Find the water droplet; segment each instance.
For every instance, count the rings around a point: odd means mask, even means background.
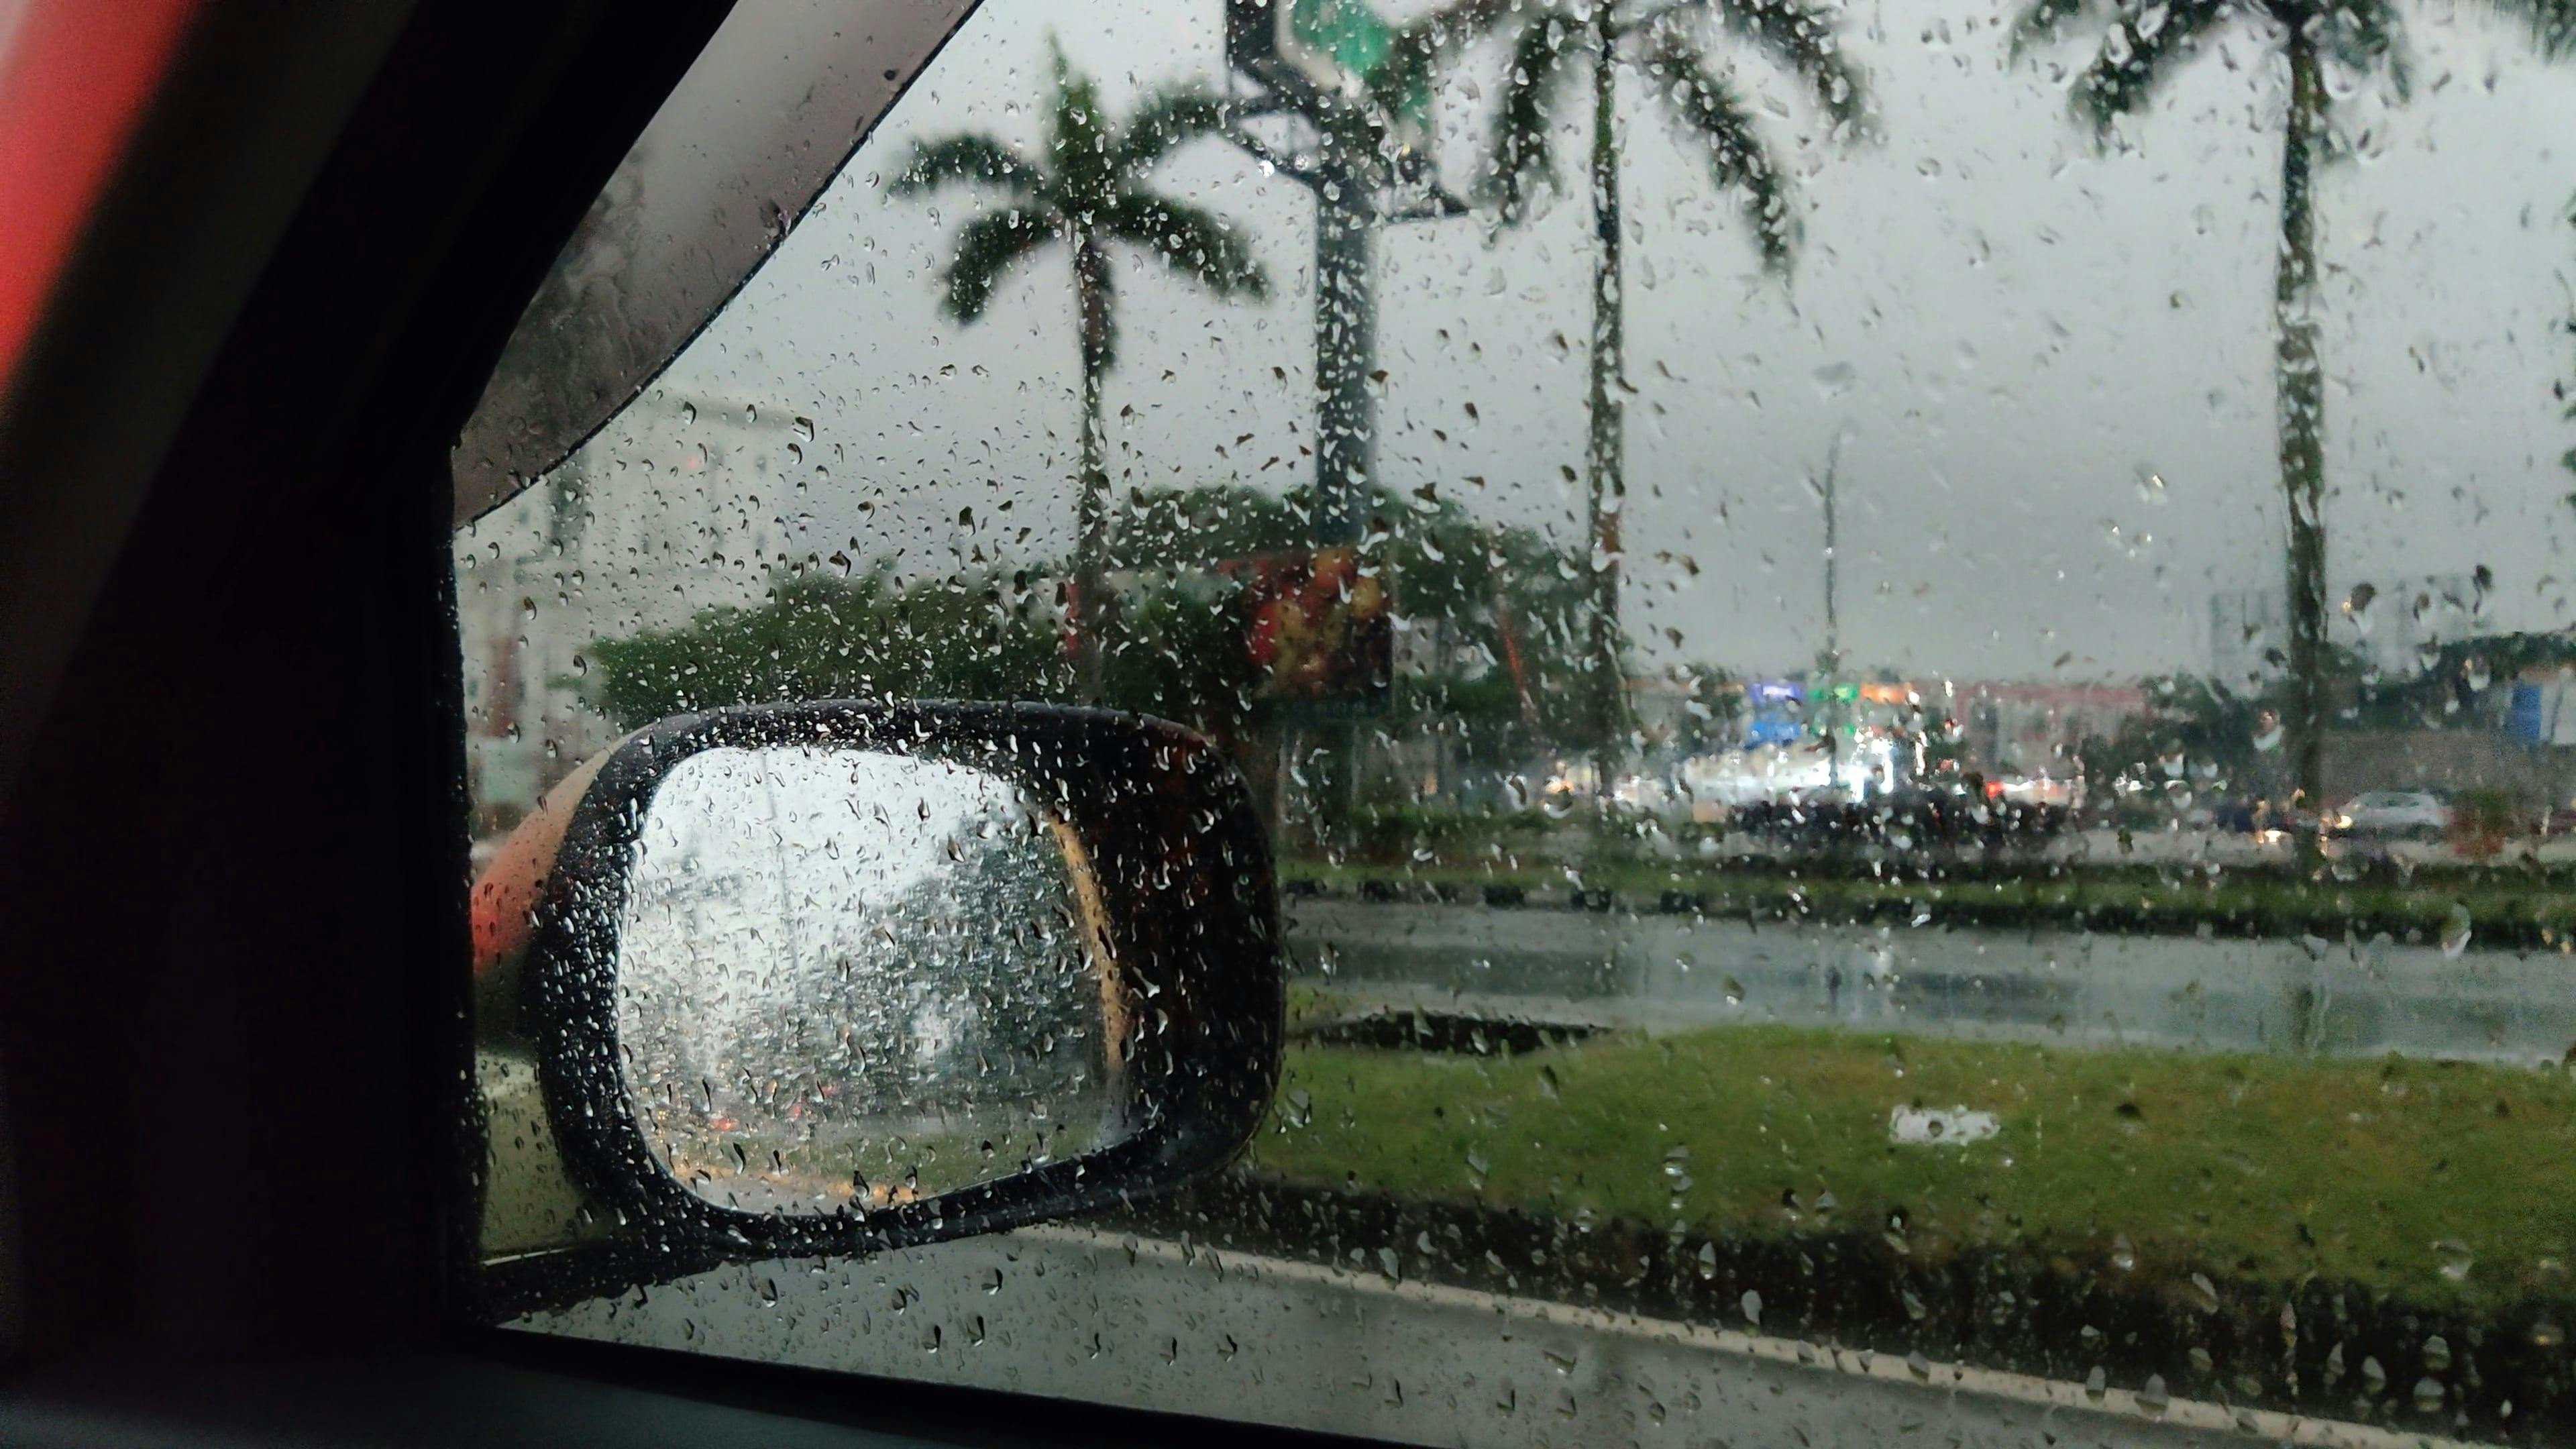
[[[2447,1281],[2463,1282],[2470,1273],[2474,1260],[2472,1250],[2464,1243],[2454,1240],[2444,1240],[2433,1245],[2433,1250],[2440,1261],[2439,1271]]]
[[[2440,938],[2441,951],[2446,959],[2457,959],[2465,952],[2473,937],[2473,923],[2471,915],[2464,903],[2454,903],[2447,914]]]

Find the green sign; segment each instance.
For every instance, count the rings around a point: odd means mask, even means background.
[[[1263,60],[1277,61],[1316,89],[1350,96],[1363,90],[1392,54],[1399,32],[1365,0],[1231,0],[1231,33],[1244,43],[1236,62],[1258,71]],[[1428,141],[1432,114],[1431,95],[1427,78],[1413,83],[1397,101],[1394,121],[1413,136],[1411,145]]]

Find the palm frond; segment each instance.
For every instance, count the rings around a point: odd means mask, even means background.
[[[1049,123],[1049,147],[1055,181],[1064,205],[1072,209],[1096,209],[1104,207],[1114,188],[1111,129],[1096,81],[1072,69],[1058,44],[1050,37],[1056,81],[1053,111]]]
[[[1755,230],[1765,267],[1785,271],[1794,247],[1796,230],[1782,173],[1763,143],[1752,111],[1727,83],[1709,70],[1685,33],[1666,26],[1657,31],[1649,52],[1657,93],[1664,99],[1679,130],[1698,142],[1708,161],[1711,176],[1721,192],[1737,196]]]
[[[2384,73],[2401,100],[2411,94],[2412,69],[2405,40],[2403,20],[2391,0],[2337,0],[2310,23],[2317,27],[2316,41],[2339,64],[2358,74]]]
[[[947,289],[942,308],[958,320],[971,323],[982,316],[1001,280],[1016,261],[1053,238],[1057,231],[1047,218],[1033,211],[1014,207],[976,217],[960,228],[956,249],[942,273]]]
[[[1132,175],[1151,167],[1176,147],[1192,139],[1224,130],[1230,118],[1224,101],[1205,86],[1162,88],[1145,98],[1116,137],[1111,149],[1111,165],[1122,174]]]
[[[1803,81],[1824,111],[1838,122],[1857,125],[1863,121],[1867,106],[1864,71],[1847,52],[1832,11],[1804,0],[1718,0],[1712,6],[1730,30],[1746,38]],[[1658,26],[1656,50],[1661,51],[1660,39],[1667,27]]]
[[[1454,0],[1395,28],[1387,53],[1366,78],[1371,101],[1384,111],[1393,112],[1450,56],[1499,29],[1503,22],[1522,8],[1518,0]]]
[[[1117,198],[1099,222],[1100,232],[1133,244],[1173,269],[1191,277],[1221,296],[1265,297],[1269,288],[1266,274],[1230,223],[1201,208],[1150,193],[1129,192]]]
[[[929,191],[951,182],[1001,185],[1023,195],[1033,187],[1036,171],[999,140],[984,135],[958,134],[935,141],[916,142],[911,162],[890,183],[894,193],[907,195]]]
[[[1525,219],[1533,193],[1541,185],[1553,186],[1557,179],[1552,151],[1557,93],[1568,68],[1566,61],[1580,47],[1581,33],[1568,17],[1551,10],[1524,25],[1514,40],[1511,62],[1496,115],[1489,175],[1481,189],[1497,204],[1508,222]]]
[[[2082,17],[2093,8],[2093,0],[2033,0],[2016,19],[2012,30],[2011,49],[2015,58],[2032,45],[2049,43],[2058,39],[2071,22]]]
[[[2506,18],[2520,21],[2530,30],[2534,51],[2546,61],[2576,60],[2576,0],[2488,0],[2489,7]]]
[[[2113,121],[2142,107],[2172,70],[2196,51],[2200,38],[2229,16],[2231,0],[2124,0],[2111,22],[2100,51],[2075,84],[2071,98],[2076,110],[2101,131]]]

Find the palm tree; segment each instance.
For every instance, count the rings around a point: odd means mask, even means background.
[[[2411,93],[2401,22],[2394,0],[2113,0],[2098,53],[2074,83],[2071,99],[2076,115],[2103,136],[2117,119],[2143,111],[2169,76],[2223,26],[2240,21],[2259,28],[2285,57],[2290,83],[2283,135],[2279,243],[2274,296],[2278,462],[2288,518],[2285,555],[2289,622],[2289,709],[2285,724],[2295,790],[2312,806],[2321,800],[2326,602],[2325,540],[2322,522],[2324,402],[2315,291],[2318,274],[2313,188],[2315,166],[2335,153],[2327,69],[2332,66],[2357,83],[2382,77],[2401,101]],[[2536,51],[2554,60],[2576,52],[2576,4],[2568,0],[2498,0],[2495,8],[2519,16],[2531,27]],[[2053,39],[2097,8],[2094,0],[2034,0],[2015,24],[2014,49]]]
[[[2564,405],[2563,420],[2576,424],[2576,383],[2561,381],[2553,386],[2553,394]],[[2576,286],[2569,289],[2569,311],[2562,323],[2562,331],[2572,340],[2576,340]],[[2576,446],[2571,446],[2561,457],[2562,466],[2576,474]],[[2576,228],[2576,197],[2571,197],[2562,218]],[[2571,504],[2576,504],[2576,492],[2566,497]],[[2571,30],[2576,30],[2576,25],[2571,25]]]
[[[942,272],[945,312],[967,324],[983,316],[1001,280],[1017,262],[1048,242],[1065,242],[1071,256],[1080,340],[1082,423],[1078,530],[1070,627],[1075,641],[1078,686],[1086,700],[1099,698],[1108,600],[1102,569],[1108,546],[1110,509],[1102,403],[1103,385],[1117,355],[1111,242],[1126,243],[1223,297],[1265,297],[1268,280],[1231,221],[1150,189],[1147,173],[1186,140],[1220,131],[1228,122],[1222,103],[1202,87],[1168,87],[1150,93],[1123,125],[1110,120],[1093,79],[1071,71],[1060,47],[1054,47],[1054,92],[1045,152],[1033,158],[986,134],[960,134],[917,144],[911,163],[892,183],[897,194],[925,194],[951,182],[996,187],[1007,200],[959,227],[954,253]]]
[[[1716,186],[1743,206],[1765,267],[1785,273],[1797,238],[1784,175],[1743,96],[1708,61],[1712,43],[1722,34],[1749,43],[1798,79],[1844,135],[1856,134],[1865,119],[1863,74],[1845,52],[1830,12],[1805,0],[1675,0],[1626,7],[1613,0],[1545,0],[1537,6],[1474,13],[1469,20],[1488,31],[1510,16],[1517,24],[1491,136],[1491,182],[1485,189],[1507,226],[1527,221],[1537,189],[1554,184],[1558,108],[1571,76],[1588,66],[1591,94],[1589,181],[1596,242],[1591,292],[1586,480],[1593,601],[1587,625],[1596,788],[1606,797],[1626,714],[1619,607],[1624,483],[1624,275],[1617,76],[1632,71],[1662,105],[1676,132],[1704,161]]]

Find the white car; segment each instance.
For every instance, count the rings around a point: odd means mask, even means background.
[[[2430,791],[2372,791],[2354,797],[2329,816],[2326,824],[2334,834],[2398,836],[2425,838],[2439,836],[2449,829],[2452,819],[2451,806]]]

